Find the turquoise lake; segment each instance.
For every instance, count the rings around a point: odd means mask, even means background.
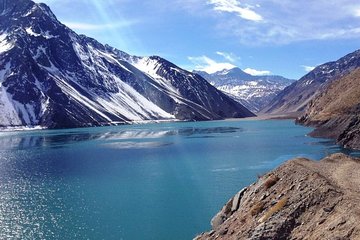
[[[157,239],[172,240],[192,239],[196,234],[210,229],[210,220],[221,208],[226,201],[242,188],[256,180],[258,175],[273,169],[286,160],[294,157],[301,156],[318,159],[335,152],[349,152],[335,145],[332,141],[307,137],[306,135],[311,129],[295,125],[291,120],[273,120],[269,121],[226,121],[149,124],[125,126],[44,131],[14,132],[0,132],[0,239]]]

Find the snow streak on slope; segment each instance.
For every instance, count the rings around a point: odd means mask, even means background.
[[[1,33],[0,36],[0,53],[3,53],[8,51],[14,47],[14,45],[10,42],[7,40],[8,33],[7,35],[6,31],[5,33]]]
[[[4,67],[2,70],[0,65],[0,112],[1,110],[0,119],[0,125],[6,126],[11,125],[21,125],[22,123],[14,106],[14,104],[11,95],[7,93],[7,89],[3,86],[3,82],[6,76],[10,75],[11,66],[8,62]],[[2,42],[1,37],[0,35],[0,42]]]
[[[29,0],[0,0],[0,7],[4,8],[0,17],[0,111],[5,113],[0,117],[0,126],[6,126],[25,125],[29,126],[38,125],[53,128],[107,125],[114,123],[140,122],[150,120],[203,120],[220,119],[228,117],[244,117],[254,115],[240,104],[214,88],[207,81],[195,74],[190,73],[159,57],[139,57],[130,55],[107,45],[103,45],[94,39],[78,34],[59,22],[49,8],[44,4],[37,4]]]
[[[115,88],[116,92],[114,93],[108,93],[103,96],[88,92],[91,94],[93,101],[100,105],[96,108],[112,113],[120,118],[126,116],[127,119],[134,121],[140,121],[154,118],[154,117],[162,119],[174,119],[173,115],[166,112],[145,98],[129,85],[125,83],[117,76],[108,71],[105,61],[102,60],[103,58],[107,61],[130,73],[133,73],[110,53],[96,49],[90,45],[86,46],[86,50],[79,44],[75,42],[74,44],[74,48],[78,55],[85,63],[84,65],[91,71],[95,73],[97,72],[101,74],[103,78],[110,80],[104,82],[104,85],[110,88]],[[90,64],[90,62],[95,62],[96,66]],[[76,82],[74,78],[71,81]],[[95,68],[100,67],[100,70]],[[83,90],[88,91],[88,88]],[[85,54],[87,50],[88,54]],[[87,62],[90,65],[86,65]]]
[[[162,86],[166,89],[176,94],[180,94],[178,90],[173,86],[171,85],[171,81],[168,81],[170,80],[164,78],[157,74],[157,72],[161,66],[161,64],[157,61],[153,59],[146,57],[137,57],[133,59],[131,63],[137,68],[141,71],[147,74],[147,75],[155,80]]]
[[[14,106],[13,100],[12,100],[11,96],[7,93],[6,88],[2,86],[1,88],[0,86],[0,112],[1,110],[0,119],[0,126],[18,126],[22,125],[22,122]]]

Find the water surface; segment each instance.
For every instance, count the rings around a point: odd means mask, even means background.
[[[0,239],[174,239],[190,239],[200,232],[210,228],[209,221],[228,199],[240,189],[256,180],[256,176],[274,168],[289,158],[300,156],[319,159],[333,152],[344,151],[329,140],[311,138],[306,135],[311,129],[295,125],[289,120],[273,121],[224,121],[156,124],[63,130],[23,132],[0,132]]]

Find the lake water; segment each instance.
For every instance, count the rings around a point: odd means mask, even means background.
[[[294,157],[301,156],[317,159],[334,152],[344,151],[327,140],[310,138],[305,135],[312,129],[294,125],[293,121],[283,120],[273,121],[226,121],[154,124],[80,129],[7,133],[0,133],[0,239],[157,239],[192,239],[197,233],[210,229],[209,222],[213,215],[220,210],[224,203],[240,189],[256,180],[258,174],[262,174],[274,168],[286,160]]]

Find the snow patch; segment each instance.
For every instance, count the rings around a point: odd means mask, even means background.
[[[47,67],[43,65],[39,64],[37,65],[40,66],[42,68],[46,69],[47,71],[54,74],[57,74],[61,71],[50,61],[49,60],[50,66],[51,67]]]
[[[310,79],[306,81],[305,81],[303,85],[306,86],[310,85],[315,81],[311,79]]]
[[[140,121],[152,119],[155,117],[162,119],[174,119],[174,116],[168,113],[144,97],[129,85],[125,83],[117,76],[109,72],[100,72],[106,80],[111,78],[113,87],[117,89],[117,93],[105,93],[101,95],[94,93],[90,90],[80,85],[73,76],[68,75],[64,77],[70,80],[79,87],[83,89],[91,96],[91,99],[83,96],[74,89],[71,91],[67,91],[70,96],[76,99],[81,98],[85,98],[88,100],[83,99],[81,103],[85,102],[91,105],[89,108],[91,107],[102,113],[110,113],[123,119],[124,117],[133,121]]]
[[[98,53],[110,62],[112,62],[118,65],[122,68],[131,73],[133,72],[131,71],[123,65],[116,59],[111,55],[111,54],[100,51],[96,51],[96,53]],[[94,50],[92,47],[92,51],[94,52]]]
[[[157,74],[158,71],[162,64],[157,61],[158,60],[151,59],[147,57],[142,57],[144,58],[137,58],[133,59],[130,63],[135,67],[146,74],[151,78],[153,79],[162,86],[169,91],[177,94],[180,95],[179,91],[172,85],[170,81],[164,78]]]
[[[158,118],[167,119],[173,119],[174,116],[166,112],[156,105],[148,100],[140,94],[130,86],[123,82],[115,76],[112,77],[117,80],[117,82],[119,89],[119,93],[114,94],[108,99],[101,98],[97,97],[97,101],[102,105],[110,112],[115,113],[117,112],[133,120],[138,121],[142,120],[151,119],[155,116]]]
[[[64,80],[58,77],[55,77],[57,84],[64,92],[65,93],[73,98],[80,103],[99,115],[105,119],[110,122],[112,120],[100,111],[98,110],[99,108],[98,104],[79,93],[77,90]]]
[[[33,13],[34,13],[37,8],[37,7],[36,3],[28,12],[21,16],[23,17],[27,17],[31,15]]]
[[[31,27],[26,28],[25,30],[29,35],[37,37],[42,36],[39,34],[35,33]]]
[[[32,131],[43,130],[47,129],[47,127],[39,126],[10,126],[8,127],[0,127],[1,132],[2,130],[1,136],[3,137],[5,135],[11,134],[11,132],[24,131]],[[5,132],[7,133],[4,133]]]
[[[73,47],[74,50],[79,59],[83,62],[89,62],[89,57],[86,53],[82,46],[78,43],[74,37],[72,37]]]
[[[36,61],[40,56],[41,58],[41,55],[46,55],[46,48],[43,46],[39,46],[37,49],[36,55],[33,57]]]
[[[14,47],[14,46],[11,42],[7,40],[8,33],[6,32],[1,34],[0,35],[0,53],[3,53],[8,51]]]
[[[0,117],[0,121],[1,125],[6,126],[18,126],[22,125],[22,122],[14,106],[14,104],[11,95],[7,93],[7,88],[3,87],[0,87],[0,113],[1,111]]]
[[[50,39],[56,37],[52,35],[51,35],[49,31],[43,32],[43,31],[40,33],[35,33],[33,29],[31,28],[33,27],[29,27],[24,30],[31,36],[38,37],[43,37],[47,39]]]
[[[141,71],[144,72],[153,78],[157,79],[161,79],[161,76],[160,76],[156,73],[161,66],[161,64],[157,62],[159,61],[153,60],[147,57],[142,57],[144,58],[137,58],[137,60],[133,61],[132,64],[133,65]]]

